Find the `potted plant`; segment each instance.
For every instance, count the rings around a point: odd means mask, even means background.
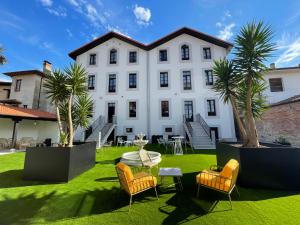
[[[300,181],[293,178],[292,174],[300,169],[300,153],[299,149],[266,144],[261,145],[259,142],[255,122],[255,120],[260,119],[267,106],[265,99],[261,94],[266,87],[263,75],[268,68],[263,64],[275,49],[275,44],[271,42],[273,35],[273,30],[262,22],[257,23],[253,22],[242,27],[234,42],[233,60],[222,59],[215,62],[213,70],[216,77],[217,78],[213,88],[222,98],[225,103],[230,102],[232,107],[236,123],[239,129],[242,143],[217,143],[217,161],[219,166],[224,166],[230,158],[238,159],[240,166],[239,182],[246,186],[291,189],[300,189]]]
[[[73,145],[74,131],[79,127],[87,128],[89,124],[89,119],[92,115],[93,111],[93,103],[87,92],[86,81],[87,73],[83,67],[74,63],[63,71],[56,70],[52,73],[46,74],[44,85],[48,99],[54,104],[56,111],[59,135],[59,140],[58,147],[35,147],[27,149],[26,154],[24,168],[24,178],[32,180],[64,181],[68,181],[94,166],[95,164],[96,144],[95,142]]]

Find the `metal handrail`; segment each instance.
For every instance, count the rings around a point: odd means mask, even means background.
[[[196,114],[196,121],[199,122],[202,127],[207,135],[210,136],[210,128],[206,122],[200,114]]]
[[[105,122],[105,117],[101,115],[94,121],[93,122],[88,129],[91,129],[91,131],[89,135],[85,137],[85,140],[89,138],[96,130],[104,126]]]

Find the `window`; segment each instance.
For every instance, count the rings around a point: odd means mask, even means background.
[[[112,49],[111,51],[110,49],[110,64],[117,64],[117,50],[116,49]]]
[[[116,92],[116,74],[110,74],[109,77],[108,92],[112,93]]]
[[[136,118],[136,102],[129,102],[129,117],[132,118]]]
[[[136,63],[137,61],[137,52],[135,51],[130,51],[129,54],[129,63]]]
[[[23,105],[24,108],[27,109],[27,105]]]
[[[207,106],[208,116],[216,116],[216,113],[215,100],[207,100]]]
[[[283,91],[282,80],[281,78],[271,78],[270,80],[269,78],[270,91],[273,92],[281,92]]]
[[[94,90],[95,88],[95,75],[89,75],[88,78],[88,90]]]
[[[193,101],[184,101],[184,108],[185,118],[187,122],[192,122],[193,120]]]
[[[18,92],[21,90],[21,84],[22,80],[21,79],[18,79],[16,80],[15,91]]]
[[[126,128],[125,131],[126,129],[126,133],[133,133],[133,128]]]
[[[186,90],[190,90],[192,89],[191,78],[191,72],[189,71],[183,71],[183,89]]]
[[[189,60],[190,56],[189,55],[189,46],[187,45],[183,45],[181,48],[181,59],[184,60]]]
[[[205,73],[206,85],[213,85],[213,71],[211,70],[205,70]]]
[[[168,61],[168,57],[167,50],[165,49],[163,50],[159,50],[159,60],[160,62],[164,62]]]
[[[168,87],[168,72],[160,72],[160,87]]]
[[[96,54],[90,54],[89,59],[89,65],[96,65]]]
[[[129,88],[137,88],[137,74],[135,73],[130,73],[129,76]]]
[[[165,127],[165,133],[172,133],[172,127]]]
[[[167,101],[161,101],[161,117],[169,117],[169,102]]]
[[[211,48],[207,47],[205,48],[203,48],[203,58],[206,59],[211,59]]]

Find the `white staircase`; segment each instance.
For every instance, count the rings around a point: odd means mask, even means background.
[[[99,116],[99,118],[93,122],[91,126],[88,128],[89,132],[86,132],[85,141],[88,142],[96,141],[97,143],[97,147],[101,147],[107,140],[107,139],[116,126],[116,119],[115,115],[113,118],[113,122],[111,123],[105,123],[105,117],[103,116]]]
[[[215,149],[215,135],[213,131],[212,132],[212,139],[210,136],[210,128],[201,116],[200,114],[197,114],[194,122],[187,122],[184,115],[184,119],[183,123],[184,129],[188,136],[189,137],[190,143],[193,149]]]

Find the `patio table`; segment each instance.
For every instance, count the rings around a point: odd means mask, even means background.
[[[179,185],[179,188],[182,192],[183,188],[182,181],[181,182],[181,177],[183,176],[182,172],[180,168],[160,168],[159,171],[158,175],[161,179],[161,185],[163,185],[163,181],[165,177],[172,177],[177,179],[177,183],[174,183],[168,186],[173,186],[177,184]]]

